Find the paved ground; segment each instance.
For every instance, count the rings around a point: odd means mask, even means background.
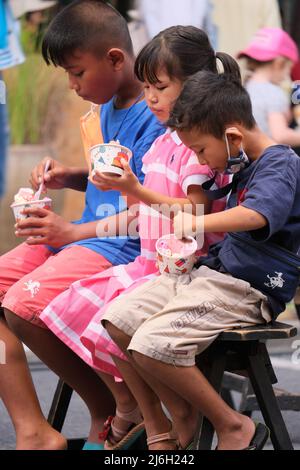
[[[278,386],[292,392],[300,394],[300,335],[291,341],[277,341],[268,349],[271,351],[273,365],[279,382]],[[32,353],[28,353],[28,357],[30,362],[33,378],[44,413],[47,414],[57,381],[57,377],[35,358]],[[74,393],[63,430],[66,436],[70,438],[82,437],[86,435],[89,424],[88,414],[85,405]],[[9,417],[2,403],[0,401],[0,449],[14,449],[15,442],[14,433]],[[300,434],[299,413],[295,412],[283,412],[284,418],[295,448],[300,450]],[[286,320],[290,323],[294,323],[296,327],[299,324],[296,320]],[[260,419],[259,413],[254,413],[254,419]],[[235,393],[235,398],[238,403],[239,395]],[[265,448],[272,449],[271,443]]]

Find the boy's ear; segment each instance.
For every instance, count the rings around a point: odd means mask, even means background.
[[[123,66],[125,58],[124,53],[121,49],[115,48],[111,48],[107,53],[107,58],[111,63],[116,71],[120,70]]]
[[[227,135],[228,140],[230,144],[239,148],[241,147],[243,140],[243,135],[239,130],[238,128],[234,127],[230,127],[225,130],[225,134]]]

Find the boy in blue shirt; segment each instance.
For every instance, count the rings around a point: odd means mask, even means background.
[[[127,237],[99,238],[105,235],[105,218],[111,216],[118,220],[127,216],[125,204],[119,192],[100,192],[88,180],[88,168],[68,168],[59,162],[51,159],[51,166],[44,179],[46,187],[54,189],[69,188],[86,192],[86,206],[81,219],[75,223],[69,223],[52,211],[30,208],[25,211],[29,217],[16,225],[17,236],[28,238],[26,242],[0,258],[0,303],[10,323],[26,343],[59,375],[75,388],[82,382],[89,391],[84,399],[89,405],[92,417],[92,426],[89,438],[93,442],[98,441],[98,433],[108,415],[114,413],[114,403],[110,394],[94,372],[88,369],[48,331],[39,319],[39,315],[52,299],[65,290],[75,281],[97,273],[113,265],[132,262],[139,255],[139,240]],[[116,10],[102,2],[94,0],[74,1],[54,18],[44,38],[42,49],[45,62],[63,67],[68,74],[70,87],[83,99],[102,105],[101,114],[101,129],[105,141],[118,140],[133,151],[131,167],[142,182],[142,157],[150,147],[155,139],[164,131],[148,108],[143,98],[143,86],[134,75],[134,54],[126,22]],[[12,334],[5,321],[0,319],[0,337],[7,345],[7,365],[1,370],[0,395],[8,409],[16,429],[18,449],[57,449],[65,447],[66,443],[63,437],[50,428],[41,413],[31,381],[20,341]],[[42,180],[47,158],[32,171],[31,182],[36,190]],[[9,386],[13,380],[14,387]]]
[[[167,394],[179,403],[183,398],[210,420],[217,434],[219,450],[253,450],[262,448],[268,437],[268,429],[262,424],[255,425],[251,419],[231,409],[214,390],[195,365],[195,356],[203,352],[224,330],[269,322],[284,310],[286,302],[292,299],[299,281],[299,259],[296,255],[299,248],[300,232],[300,159],[289,147],[277,144],[259,130],[253,117],[250,99],[246,91],[236,79],[201,71],[187,80],[167,125],[176,131],[185,145],[195,151],[201,164],[209,165],[216,173],[225,171],[234,173],[232,184],[226,190],[231,191],[226,211],[197,217],[180,211],[174,219],[174,231],[178,238],[202,232],[228,232],[224,240],[211,248],[207,257],[198,260],[198,265],[189,276],[169,276],[165,274],[135,290],[124,298],[117,299],[102,316],[110,336],[130,359],[129,363],[117,359],[117,365],[125,380],[133,384],[132,388],[144,417],[152,402],[154,390],[160,399]],[[167,419],[153,410],[150,421],[145,419],[149,449],[154,450],[173,449],[180,444],[184,449],[193,438],[197,423],[190,418],[184,427],[176,428],[176,435]],[[212,198],[225,196],[223,190],[211,190],[213,180],[205,187]]]

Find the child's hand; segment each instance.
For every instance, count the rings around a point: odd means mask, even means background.
[[[57,161],[50,158],[46,157],[32,170],[30,178],[30,183],[32,187],[35,191],[39,188],[39,186],[42,181],[44,173],[45,166],[48,160],[50,160],[50,167],[44,177],[44,187],[51,189],[62,189],[66,187],[68,174],[69,174],[69,168],[63,165]]]
[[[134,194],[136,189],[139,184],[139,180],[132,171],[129,164],[124,160],[122,160],[122,164],[124,169],[124,172],[122,176],[109,176],[104,174],[97,171],[94,172],[93,176],[89,178],[92,183],[99,189],[103,191],[113,190],[117,190],[129,194]]]
[[[28,215],[28,218],[19,221],[15,226],[15,235],[18,237],[27,237],[26,243],[30,245],[34,245],[47,244],[55,248],[57,248],[75,241],[74,234],[74,230],[76,230],[76,226],[66,221],[61,217],[53,212],[46,209],[30,207],[32,208],[25,208],[23,212]]]
[[[190,236],[194,237],[202,231],[203,231],[203,217],[197,217],[189,213],[185,212],[179,211],[173,220],[174,232],[176,238],[181,239]]]

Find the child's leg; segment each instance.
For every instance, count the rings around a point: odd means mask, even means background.
[[[33,247],[23,243],[0,257],[0,304],[7,292],[12,286],[26,275],[30,273],[46,262],[48,258],[52,257],[52,253],[44,245]]]
[[[91,442],[98,442],[98,433],[103,429],[103,425],[109,415],[113,415],[115,410],[115,404],[112,396],[107,387],[109,387],[115,398],[118,406],[120,410],[126,412],[131,410],[136,407],[136,402],[125,384],[115,382],[114,377],[104,374],[99,374],[100,378],[93,370],[51,332],[33,325],[8,311],[4,312],[11,328],[28,347],[51,369],[77,392],[85,402],[90,412],[92,420],[91,428],[88,440]]]
[[[107,413],[112,414],[114,409],[109,393],[97,376],[75,353],[71,355],[74,366],[79,363],[87,372],[87,378],[82,374],[69,377],[68,372],[64,371],[65,364],[61,362],[61,357],[65,357],[66,351],[71,354],[70,347],[64,347],[64,343],[56,338],[52,333],[41,332],[46,329],[44,324],[39,317],[43,310],[53,298],[68,288],[73,281],[95,274],[110,267],[110,263],[101,256],[85,248],[75,246],[64,250],[50,259],[11,287],[8,291],[3,301],[7,317],[20,338],[48,365],[52,368],[81,395],[86,402],[91,412],[92,418],[92,424],[89,439],[95,442],[98,441],[98,434],[107,418]],[[116,384],[113,377],[103,374],[102,379],[110,388],[116,399],[118,409],[124,412],[127,407],[131,410],[137,406],[135,401],[125,384]],[[71,329],[59,321],[58,323],[66,333],[70,333],[73,343],[77,345],[76,353],[82,348],[87,356],[89,352],[84,348],[79,339],[80,332],[85,328],[91,319],[87,311],[75,312],[76,320]],[[107,408],[103,407],[103,401],[98,399],[102,388],[106,398]],[[92,376],[97,385],[88,387],[88,380]],[[30,323],[35,324],[41,328],[30,328]],[[78,388],[75,382],[79,379]],[[56,354],[57,349],[62,355]],[[122,424],[128,426],[128,421]],[[98,389],[95,393],[90,390]],[[45,341],[40,341],[43,336]]]
[[[60,449],[66,447],[66,441],[62,436],[49,426],[41,411],[31,378],[22,344],[18,338],[10,331],[6,322],[3,317],[3,311],[0,306],[0,340],[5,344],[5,364],[0,365],[0,396],[4,403],[12,420],[16,433],[16,443],[17,449]],[[52,254],[45,246],[32,247],[24,243],[0,257],[0,303],[6,293],[13,284],[45,262]]]
[[[154,378],[151,373],[151,368],[146,372],[138,366],[138,364],[132,360],[132,356],[128,353],[127,348],[130,342],[131,338],[119,330],[111,324],[107,323],[106,327],[111,337],[128,357],[128,362],[122,360],[116,357],[114,359],[126,382],[136,398],[138,402],[145,421],[145,425],[148,437],[170,431],[170,424],[163,411],[160,403],[163,402],[169,411],[181,445],[184,449],[190,443],[193,437],[197,421],[197,414],[191,405],[170,389]],[[169,441],[150,446],[152,450],[167,449],[174,448],[174,442]]]
[[[41,411],[32,381],[26,358],[22,344],[18,338],[11,332],[3,318],[0,318],[0,339],[3,343],[5,347],[5,357],[0,366],[0,395],[5,405],[12,420],[16,433],[16,449],[44,449],[48,450],[63,449],[66,447],[66,440],[48,424]]]
[[[177,285],[178,281],[178,277],[160,276],[160,277],[148,282],[137,288],[125,296],[117,299],[109,305],[102,318],[104,323],[107,320],[117,328],[112,332],[113,326],[109,326],[109,333],[113,334],[114,339],[125,353],[130,338],[139,327],[144,322],[161,309],[177,294],[177,287],[180,289],[184,287],[181,280],[179,288]],[[182,445],[189,441],[189,434],[179,425],[185,420],[190,422],[190,429],[193,429],[193,424],[194,420],[191,411],[191,406],[184,402],[180,397],[174,397],[169,399],[170,390],[157,391],[161,399],[168,407],[174,421],[177,425],[180,438]],[[131,384],[129,379],[133,377],[129,368],[127,376],[128,385],[131,385],[133,393],[139,402],[140,406],[146,407],[146,400],[142,399],[146,396],[145,383],[141,383],[141,378],[135,374],[135,378],[137,383]],[[154,398],[152,392],[148,390],[148,396],[149,402],[148,409],[150,409],[149,418],[149,422],[153,421],[154,416],[151,410],[153,400],[157,403],[157,397]],[[157,410],[158,416],[161,411],[159,402]],[[136,392],[140,387],[139,400]],[[146,420],[147,412],[143,409],[143,413]],[[180,400],[180,405],[176,406],[177,400]],[[164,422],[161,418],[157,417],[156,422],[160,420]],[[122,373],[127,373],[122,368]],[[148,433],[154,433],[151,429]],[[146,374],[146,381],[149,379]],[[154,387],[153,382],[150,387]]]
[[[95,274],[101,270],[109,267],[110,263],[101,256],[85,248],[75,246],[64,250],[55,256],[50,256],[45,247],[31,247],[27,249],[27,245],[23,244],[20,249],[16,249],[0,258],[0,267],[8,265],[4,276],[0,277],[0,291],[3,297],[2,306],[8,313],[12,311],[28,321],[20,322],[22,328],[27,322],[32,322],[41,326],[45,326],[39,319],[40,313],[51,300],[61,292],[68,288],[72,282],[86,276]],[[99,417],[99,405],[93,412],[94,422],[101,423],[100,429],[105,420],[102,416],[102,410]],[[113,399],[107,391],[108,396],[106,401],[111,413],[113,409]],[[36,336],[42,328],[35,328]],[[102,382],[94,375],[98,384]],[[48,350],[49,356],[52,351]],[[42,254],[46,252],[47,256]],[[20,336],[22,337],[22,330]]]
[[[207,417],[212,424],[218,436],[218,450],[238,450],[246,448],[250,443],[255,431],[255,426],[251,419],[231,409],[221,398],[216,392],[203,375],[195,366],[189,367],[176,367],[150,358],[137,352],[133,351],[134,360],[146,371],[150,369],[160,382],[171,388],[197,408],[203,415]]]
[[[133,351],[133,357],[144,370],[150,370],[160,381],[174,390],[198,409],[211,421],[218,435],[220,448],[241,449],[248,446],[254,433],[254,423],[249,419],[230,409],[209,384],[203,375],[195,366],[195,356],[205,350],[222,331],[233,328],[263,323],[262,310],[267,314],[266,297],[243,281],[202,267],[199,271],[193,274],[194,278],[191,283],[179,292],[161,311],[145,321],[134,334],[128,349]],[[133,309],[132,316],[137,313]]]

